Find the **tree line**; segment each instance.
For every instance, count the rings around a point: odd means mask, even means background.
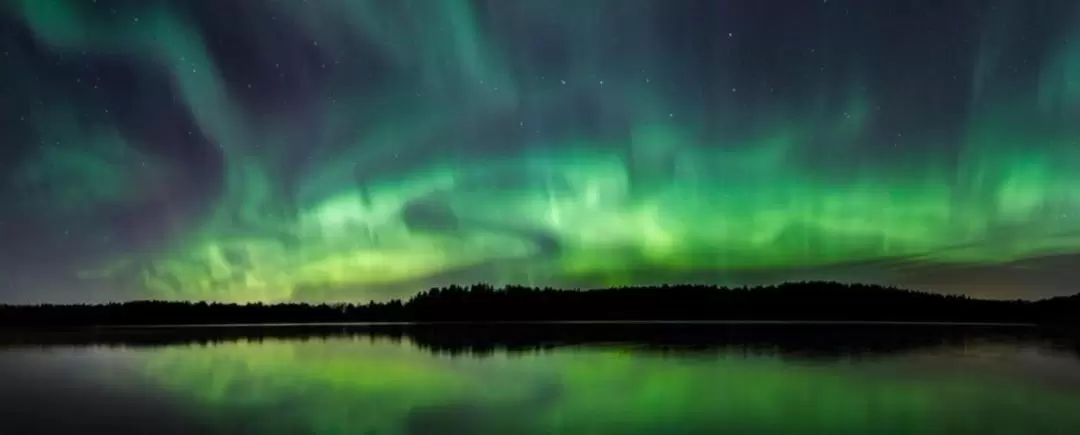
[[[884,286],[827,282],[798,282],[767,286],[730,288],[705,285],[671,285],[579,290],[509,286],[499,288],[484,284],[432,288],[405,300],[361,303],[327,303],[233,304],[205,302],[142,301],[103,304],[43,305],[0,305],[0,325],[8,327],[114,325],[165,325],[379,322],[481,322],[574,321],[849,321],[872,322],[955,322],[1058,324],[1080,324],[1080,295],[1031,301],[1019,300],[988,300],[907,290]]]

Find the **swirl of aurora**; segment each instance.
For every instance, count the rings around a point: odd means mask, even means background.
[[[0,285],[6,300],[208,299],[229,301],[360,300],[405,297],[428,286],[477,282],[572,287],[698,282],[739,285],[803,279],[865,281],[991,297],[1038,297],[1070,292],[1080,248],[1080,44],[1080,4],[1069,1],[898,1],[785,1],[782,13],[755,0],[501,0],[140,1],[14,0],[0,6],[2,40],[0,124],[5,132],[0,219]]]

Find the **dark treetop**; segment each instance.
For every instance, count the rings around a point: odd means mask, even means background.
[[[604,321],[707,321],[712,320],[914,322],[964,322],[1066,324],[1080,324],[1080,295],[1033,301],[1001,301],[909,291],[887,287],[820,282],[804,282],[751,288],[727,288],[699,285],[615,288],[584,291],[511,286],[498,289],[488,285],[454,286],[424,291],[405,301],[329,304],[233,304],[151,301],[90,305],[0,306],[0,324],[9,327],[114,325],[168,325],[276,323],[401,322]]]

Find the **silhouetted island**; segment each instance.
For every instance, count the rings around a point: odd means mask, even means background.
[[[480,322],[599,321],[822,321],[1080,324],[1080,295],[1032,301],[1016,300],[987,300],[906,290],[890,287],[829,282],[801,282],[770,286],[731,288],[701,285],[671,285],[648,287],[626,287],[591,290],[566,290],[512,286],[498,288],[483,284],[437,288],[422,292],[409,299],[383,302],[327,304],[286,303],[280,304],[231,304],[196,302],[142,301],[94,305],[66,305],[0,306],[0,325],[10,327],[120,325],[164,325],[387,322]]]

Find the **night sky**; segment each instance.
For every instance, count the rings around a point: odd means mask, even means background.
[[[4,0],[0,13],[0,302],[74,302],[156,298],[236,301],[361,300],[401,297],[434,285],[481,282],[576,287],[690,282],[737,285],[808,279],[871,282],[984,297],[1040,297],[1077,292],[1080,279],[1080,1],[1062,0]]]

